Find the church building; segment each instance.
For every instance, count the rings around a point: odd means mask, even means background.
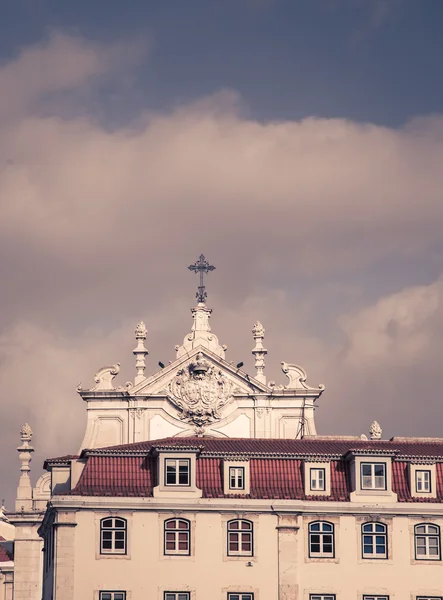
[[[256,362],[253,374],[226,359],[226,348],[211,330],[203,276],[214,269],[202,254],[190,268],[201,277],[189,332],[175,349],[175,358],[152,375],[146,377],[147,329],[142,321],[135,329],[135,381],[117,385],[119,363],[97,370],[92,388],[76,388],[86,407],[87,425],[81,446],[70,455],[46,459],[43,474],[33,489],[29,479],[32,431],[28,424],[22,428],[19,455],[21,470],[15,512],[6,516],[15,527],[14,556],[10,550],[8,577],[3,577],[0,546],[0,600],[443,600],[443,579],[441,537],[443,525],[443,438],[395,438],[383,440],[381,427],[374,421],[367,437],[317,435],[314,417],[316,403],[325,386],[308,386],[306,372],[297,364],[281,362],[287,385],[277,385],[265,376],[265,329],[259,321],[252,328],[252,352]]]

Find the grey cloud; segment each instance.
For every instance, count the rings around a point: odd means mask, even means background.
[[[238,108],[241,98],[228,91],[167,114],[147,113],[133,125],[109,131],[91,117],[63,118],[58,114],[43,117],[31,107],[37,99],[59,87],[83,88],[109,72],[122,49],[96,50],[97,44],[56,36],[44,48],[24,51],[20,58],[1,68],[0,81],[13,82],[0,125],[3,143],[0,152],[0,273],[3,285],[0,325],[0,378],[3,400],[0,464],[5,494],[10,498],[19,472],[14,450],[22,421],[29,421],[35,431],[35,473],[45,455],[76,451],[84,425],[84,409],[74,391],[79,379],[87,386],[96,370],[105,363],[122,362],[122,382],[133,377],[133,326],[142,317],[148,325],[149,369],[174,358],[173,347],[188,331],[196,280],[185,268],[202,250],[218,268],[209,278],[210,305],[214,307],[213,329],[229,348],[229,360],[242,360],[252,369],[250,328],[259,317],[267,329],[268,377],[284,381],[278,367],[281,359],[306,366],[310,381],[327,385],[317,416],[321,432],[361,433],[375,417],[390,434],[437,434],[440,405],[435,392],[441,368],[438,340],[442,293],[440,281],[417,288],[417,273],[410,273],[403,289],[389,290],[382,282],[368,293],[361,276],[369,269],[381,269],[387,282],[393,260],[406,266],[411,257],[424,264],[440,241],[443,217],[442,201],[443,117],[421,118],[399,130],[340,120],[312,120],[260,123],[247,118]],[[48,65],[46,80],[28,83],[29,64]],[[63,55],[71,75],[60,74],[57,54]],[[21,98],[14,112],[9,108],[20,90]]]

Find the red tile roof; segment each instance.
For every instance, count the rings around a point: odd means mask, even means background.
[[[393,491],[397,493],[399,502],[417,502],[411,497],[408,482],[408,460],[443,461],[443,441],[403,440],[381,441],[368,441],[356,439],[322,439],[315,438],[298,440],[199,438],[168,438],[159,440],[84,451],[81,456],[88,460],[76,487],[71,491],[72,495],[150,497],[157,479],[155,458],[152,451],[157,448],[200,448],[197,458],[197,487],[202,489],[204,498],[218,498],[225,497],[223,490],[223,458],[228,456],[244,456],[250,460],[250,498],[263,499],[305,499],[303,480],[303,459],[311,457],[323,457],[331,461],[331,496],[308,496],[312,500],[349,501],[350,486],[346,456],[349,452],[387,453],[393,456]],[[443,502],[443,462],[437,462],[437,499],[423,498],[422,502]]]
[[[9,544],[11,543],[6,541],[4,537],[0,536],[0,563],[3,562],[9,562],[13,560],[13,558],[12,553],[7,550],[2,544],[1,542],[6,542]]]
[[[99,454],[126,454],[142,452],[148,453],[153,448],[184,446],[186,447],[193,446],[200,447],[202,456],[210,454],[277,455],[301,456],[310,455],[332,455],[338,458],[353,450],[360,452],[384,451],[408,457],[415,456],[440,457],[443,459],[443,440],[439,441],[418,441],[413,438],[409,441],[384,440],[339,439],[319,438],[289,439],[231,438],[214,438],[196,437],[180,438],[175,437],[157,440],[140,442],[92,450],[84,450],[82,456],[90,453]]]

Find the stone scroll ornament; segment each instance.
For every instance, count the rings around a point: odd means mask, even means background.
[[[221,419],[220,410],[232,400],[235,391],[233,383],[218,369],[205,360],[202,353],[198,353],[194,361],[179,371],[173,381],[169,384],[168,397],[180,410],[180,419],[194,424],[197,432],[201,433],[207,425]]]

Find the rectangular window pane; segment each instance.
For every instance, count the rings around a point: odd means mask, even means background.
[[[188,485],[189,481],[189,465],[188,461],[179,461],[179,484],[182,485]]]
[[[381,476],[384,477],[385,471],[385,465],[383,464],[375,464],[374,467],[374,474],[377,478],[377,476]]]
[[[362,479],[362,487],[365,489],[372,488],[372,477],[370,476],[363,476]]]
[[[168,460],[166,460],[166,484],[173,485],[177,484],[176,483],[176,461]]]

